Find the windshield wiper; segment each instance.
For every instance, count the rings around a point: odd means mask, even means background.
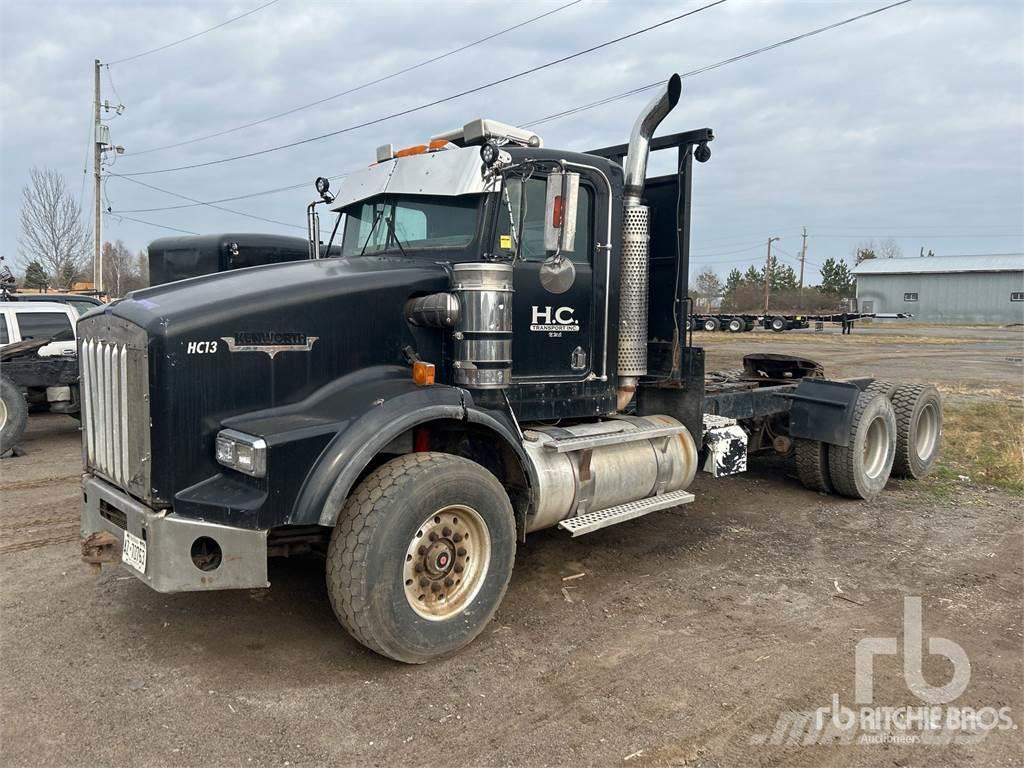
[[[395,216],[387,217],[389,239],[394,241],[397,245],[403,257],[407,257],[406,253],[398,236],[397,236],[395,224]]]
[[[364,254],[380,220],[383,216],[384,210],[384,206],[382,205],[375,215],[373,223],[362,248],[359,255],[361,258]]]

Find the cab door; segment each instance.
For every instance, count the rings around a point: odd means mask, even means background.
[[[575,279],[565,292],[555,293],[545,288],[541,280],[541,270],[548,255],[544,249],[544,223],[547,179],[537,174],[526,180],[526,208],[519,259],[514,267],[512,366],[513,380],[519,383],[573,381],[583,380],[589,376],[594,366],[595,333],[594,288],[594,190],[585,180],[581,180],[578,197],[575,246],[573,251],[562,255],[575,267]],[[502,252],[511,248],[511,234],[507,216],[499,216],[499,237]],[[514,217],[518,220],[520,180],[514,179],[509,182],[509,197]]]

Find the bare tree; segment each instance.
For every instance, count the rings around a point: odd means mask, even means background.
[[[878,257],[886,259],[902,258],[902,250],[897,242],[892,238],[888,238],[880,242],[878,250]]]
[[[43,264],[55,287],[69,288],[86,262],[90,241],[90,231],[83,221],[79,205],[70,193],[61,174],[51,170],[33,167],[30,172],[30,182],[22,189],[23,199],[20,215],[21,233],[19,241],[20,255],[23,265],[35,260]]]
[[[121,297],[130,292],[148,286],[148,259],[145,248],[134,255],[120,239],[113,243],[108,241],[103,243],[102,249],[104,286],[110,297]]]
[[[720,299],[724,292],[724,287],[720,279],[715,272],[709,269],[705,269],[697,275],[695,289],[693,292],[698,298],[703,300],[705,311],[711,311],[716,302]]]

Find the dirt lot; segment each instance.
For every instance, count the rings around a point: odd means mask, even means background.
[[[776,730],[781,717],[854,700],[854,648],[867,637],[902,637],[904,596],[922,597],[924,638],[945,637],[962,646],[970,661],[970,683],[953,706],[1007,708],[1017,726],[1024,725],[1024,556],[1021,496],[971,479],[895,483],[877,503],[854,502],[804,491],[783,459],[760,459],[747,475],[725,481],[698,476],[695,503],[571,540],[552,530],[533,536],[519,549],[513,581],[495,622],[457,657],[423,667],[400,666],[365,651],[341,630],[330,610],[317,557],[273,562],[271,590],[159,596],[117,567],[95,574],[78,561],[79,439],[76,421],[51,415],[32,419],[26,456],[0,462],[0,574],[2,753],[3,765],[466,765],[791,765],[810,766],[1023,765],[1022,730],[997,730],[957,745],[801,743],[806,730]],[[911,328],[870,332],[859,327],[852,337],[803,333],[699,334],[712,367],[735,368],[743,351],[778,351],[818,358],[832,375],[872,374],[939,382],[950,402],[1022,396],[1021,331]],[[874,706],[920,706],[903,679],[901,656],[879,656],[874,663]],[[923,670],[930,685],[949,681],[953,667],[925,645]]]

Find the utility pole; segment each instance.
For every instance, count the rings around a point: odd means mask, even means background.
[[[103,285],[103,277],[101,243],[101,166],[102,162],[101,123],[100,113],[101,105],[100,80],[101,68],[100,60],[96,59],[94,63],[94,205],[94,286],[97,290],[102,291]]]
[[[802,227],[802,247],[800,261],[799,289],[800,293],[800,307],[803,311],[803,298],[804,280],[805,264],[807,249],[807,232],[806,227]]]
[[[770,237],[767,242],[767,255],[764,279],[764,306],[763,311],[766,316],[769,310],[770,280],[772,270],[772,261],[771,248],[772,242],[780,240],[780,237]]]

